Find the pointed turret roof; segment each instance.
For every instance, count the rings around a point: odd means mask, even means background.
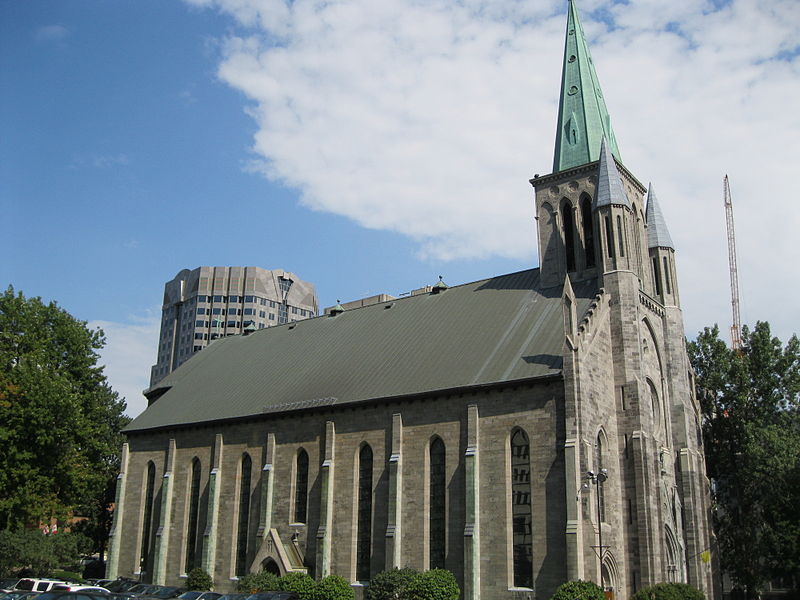
[[[574,1],[570,0],[569,4],[561,89],[555,148],[553,173],[591,162],[598,159],[601,141],[604,137],[608,139],[613,154],[621,160],[608,112]]]
[[[599,155],[597,189],[594,201],[594,208],[610,205],[623,205],[630,208],[631,205],[623,186],[622,181],[613,156],[605,139],[606,138],[602,138]]]
[[[648,229],[648,248],[665,247],[663,248],[675,249],[654,190],[652,183],[650,183],[647,197],[646,218]]]

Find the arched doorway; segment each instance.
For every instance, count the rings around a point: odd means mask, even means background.
[[[278,577],[280,577],[281,573],[278,565],[275,560],[271,558],[267,558],[262,564],[262,569],[267,572],[273,574]]]

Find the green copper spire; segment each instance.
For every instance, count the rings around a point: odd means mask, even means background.
[[[556,138],[553,173],[598,160],[600,152],[601,140],[605,137],[612,153],[617,159],[621,160],[609,116],[574,1],[570,0],[569,4],[562,78],[562,82]]]

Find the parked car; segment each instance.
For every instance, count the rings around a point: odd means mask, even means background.
[[[31,578],[23,578],[16,583],[14,589],[19,590],[42,592],[50,591],[55,585],[62,585],[66,583],[62,580],[39,579]]]
[[[270,591],[266,592],[258,592],[246,597],[246,600],[300,600],[297,594],[293,592],[283,591]]]
[[[53,590],[41,593],[37,596],[37,600],[41,597],[41,600],[109,600],[109,596],[110,595],[85,591],[72,591]]]
[[[29,600],[39,595],[41,593],[37,592],[20,590],[14,590],[0,594],[0,600]]]
[[[53,586],[52,591],[78,591],[95,593],[106,594],[111,593],[108,589],[98,586],[82,585],[69,583]]]
[[[176,597],[180,600],[217,600],[223,595],[215,592],[207,591],[187,591]]]
[[[225,594],[221,596],[218,600],[243,600],[252,594],[246,593],[228,593],[230,594]]]
[[[184,592],[186,588],[168,586],[153,585],[151,590],[141,594],[137,594],[137,598],[156,600],[167,600],[175,598]],[[132,592],[134,588],[132,588],[128,592]]]
[[[113,593],[126,593],[135,586],[140,585],[138,581],[127,578],[119,578],[114,580],[101,580],[96,583],[102,587],[104,587]]]

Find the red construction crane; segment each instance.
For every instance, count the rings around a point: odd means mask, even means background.
[[[742,349],[740,306],[739,289],[734,224],[733,209],[728,176],[726,174],[724,178],[724,202],[726,215],[730,277],[733,320],[730,330],[731,334],[731,346],[733,350],[738,350]]]

